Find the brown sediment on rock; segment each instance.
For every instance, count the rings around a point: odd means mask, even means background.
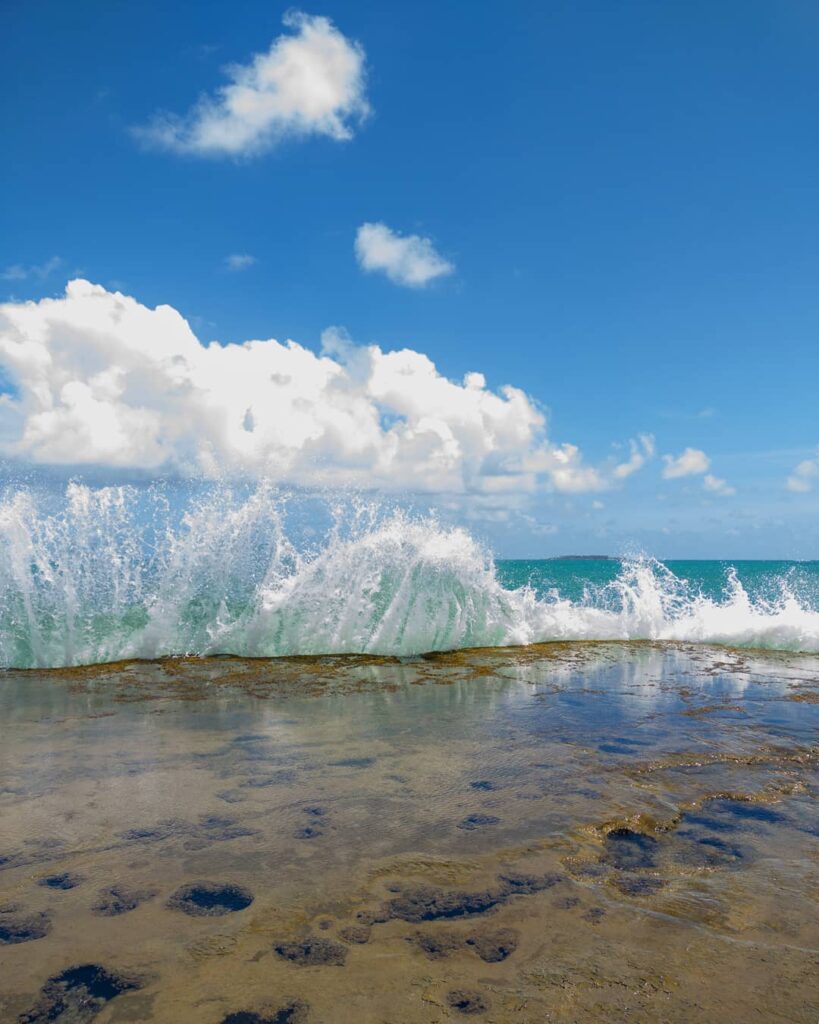
[[[726,712],[745,713],[745,708],[739,705],[719,704],[713,704],[690,708],[680,713],[684,716],[693,718],[721,712]]]
[[[788,748],[770,745],[752,754],[741,754],[717,751],[704,753],[681,753],[653,761],[625,766],[617,766],[610,769],[638,776],[666,770],[707,767],[713,765],[764,766],[795,765],[808,767],[819,765],[819,746],[797,747]]]

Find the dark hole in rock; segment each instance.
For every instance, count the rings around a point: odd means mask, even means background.
[[[315,826],[309,825],[295,831],[294,834],[294,838],[301,839],[310,839],[320,837],[324,835],[323,830]]]
[[[490,963],[503,961],[517,949],[519,936],[515,930],[508,928],[503,928],[495,930],[471,934],[466,941],[468,945],[472,946],[479,957],[486,962]]]
[[[500,819],[496,816],[481,814],[472,814],[462,820],[457,826],[459,829],[471,831],[481,827],[493,825],[499,823]]]
[[[117,916],[135,909],[141,904],[157,896],[155,890],[147,890],[131,889],[125,886],[115,885],[101,892],[97,901],[92,908],[92,912],[101,916]]]
[[[389,919],[389,915],[386,909],[382,907],[382,910],[376,911],[370,911],[366,910],[358,911],[355,916],[357,921],[361,924],[370,926],[379,923],[384,923]]]
[[[417,933],[406,940],[417,947],[430,959],[436,960],[446,958],[464,945],[464,937],[456,933],[443,931],[437,931],[432,933]]]
[[[606,914],[605,908],[600,907],[591,907],[582,916],[584,920],[588,921],[593,924],[598,924]]]
[[[253,901],[253,895],[242,886],[226,883],[216,883],[204,881],[188,884],[177,890],[170,898],[167,905],[171,908],[180,910],[192,916],[219,916],[246,909]]]
[[[371,934],[371,927],[367,925],[350,925],[343,928],[339,931],[340,938],[347,942],[357,944],[365,944],[369,941]]]
[[[470,783],[472,789],[480,791],[492,791],[497,788],[494,782],[487,780],[478,780]]]
[[[638,876],[630,874],[625,874],[615,879],[614,884],[622,893],[632,896],[644,896],[656,893],[665,884],[663,880],[654,877]]]
[[[547,873],[543,875],[532,875],[520,873],[515,873],[497,876],[500,884],[502,893],[507,896],[516,894],[525,895],[533,894],[551,888],[565,880],[564,876],[557,873]]]
[[[365,768],[375,764],[376,759],[372,757],[361,757],[357,758],[353,757],[331,762],[330,766],[358,768]]]
[[[50,978],[42,988],[39,1000],[33,1009],[19,1018],[19,1024],[44,1024],[48,1022],[64,1020],[68,1024],[85,1024],[93,1019],[109,1001],[126,991],[139,989],[142,983],[137,978],[117,974],[97,964],[86,964],[70,968]]]
[[[80,885],[83,880],[82,876],[77,875],[69,872],[64,872],[39,879],[37,884],[46,887],[58,890],[70,890]]]
[[[307,1019],[308,1005],[302,1002],[295,1001],[277,1009],[262,1008],[258,1011],[240,1011],[231,1013],[223,1018],[222,1024],[303,1024]]]
[[[404,920],[411,923],[418,923],[425,921],[466,917],[486,912],[503,900],[503,895],[488,890],[477,892],[447,891],[429,887],[421,887],[416,889],[406,891],[388,902],[384,908],[388,917]]]
[[[276,954],[283,959],[301,966],[320,966],[329,965],[344,966],[348,949],[340,943],[329,939],[314,937],[309,937],[300,941],[288,943],[281,943],[274,946]]]
[[[657,839],[626,827],[618,827],[610,831],[605,838],[604,850],[600,859],[605,863],[619,870],[632,871],[654,867],[659,844]]]
[[[42,938],[49,934],[51,927],[51,923],[47,914],[42,913],[25,918],[17,918],[4,916],[0,921],[0,945],[14,945]]]
[[[314,817],[321,817],[325,816],[327,812],[325,808],[318,806],[309,806],[303,808],[304,813]]]
[[[480,992],[462,989],[450,991],[447,995],[447,1003],[454,1011],[467,1015],[474,1015],[486,1012],[490,1006],[487,1000]]]

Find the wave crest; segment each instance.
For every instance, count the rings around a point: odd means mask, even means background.
[[[772,597],[752,596],[731,568],[719,593],[706,595],[651,558],[624,560],[610,583],[585,588],[582,598],[571,600],[555,588],[504,588],[490,554],[464,529],[442,526],[436,519],[365,501],[297,499],[266,484],[249,489],[219,487],[183,495],[156,487],[91,488],[72,483],[59,495],[11,488],[0,502],[0,663],[7,667],[54,667],[178,654],[263,656],[362,653],[408,656],[428,651],[566,640],[669,640],[819,652],[819,610],[782,576]],[[325,523],[316,536],[314,522]]]

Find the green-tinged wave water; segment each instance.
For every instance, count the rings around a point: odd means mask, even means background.
[[[8,489],[0,503],[0,664],[6,667],[54,667],[183,654],[232,654],[254,657],[341,653],[373,653],[407,656],[429,651],[567,640],[657,639],[819,652],[819,564],[775,562],[658,562],[647,558],[597,561],[538,560],[495,563],[487,551],[464,530],[374,503],[321,500],[324,528],[320,531],[293,515],[289,498],[270,486],[240,489],[219,487],[181,496],[158,488],[91,488],[73,483],[57,496],[23,488]]]

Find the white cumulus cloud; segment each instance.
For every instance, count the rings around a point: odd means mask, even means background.
[[[228,255],[225,259],[225,265],[229,271],[239,271],[247,269],[257,263],[257,258],[249,254],[236,253]]]
[[[383,272],[393,283],[421,289],[434,279],[451,274],[456,268],[438,253],[430,239],[417,235],[401,235],[382,223],[363,223],[358,229],[355,241],[355,250],[360,266],[367,271]]]
[[[226,475],[261,477],[301,485],[347,485],[416,491],[495,495],[524,495],[540,488],[569,492],[604,490],[618,482],[613,466],[587,467],[577,447],[548,440],[544,414],[522,390],[508,386],[492,392],[480,373],[468,373],[462,383],[444,378],[427,356],[411,349],[387,352],[374,345],[357,346],[339,329],[326,330],[320,355],[292,341],[254,340],[239,344],[200,343],[178,311],[165,304],[152,309],[127,296],[81,280],[73,280],[61,298],[0,304],[0,368],[11,383],[11,392],[0,396],[0,454],[39,465],[94,465],[212,477]]]
[[[226,68],[229,81],[212,96],[203,96],[184,117],[161,112],[149,125],[135,130],[144,141],[178,152],[204,156],[241,156],[261,153],[286,138],[320,135],[339,141],[351,139],[358,124],[369,113],[365,84],[365,55],[360,45],[344,36],[329,19],[292,11],[284,17],[284,25],[292,31],[275,39],[267,51],[254,55],[249,63]]]
[[[707,472],[710,467],[710,458],[701,450],[688,447],[678,456],[664,455],[663,460],[665,464],[662,474],[664,479],[673,479],[693,475],[699,475]]]
[[[792,474],[787,478],[786,485],[787,489],[796,493],[807,493],[811,491],[814,485],[819,479],[819,449],[815,458],[803,460],[795,467]]]

